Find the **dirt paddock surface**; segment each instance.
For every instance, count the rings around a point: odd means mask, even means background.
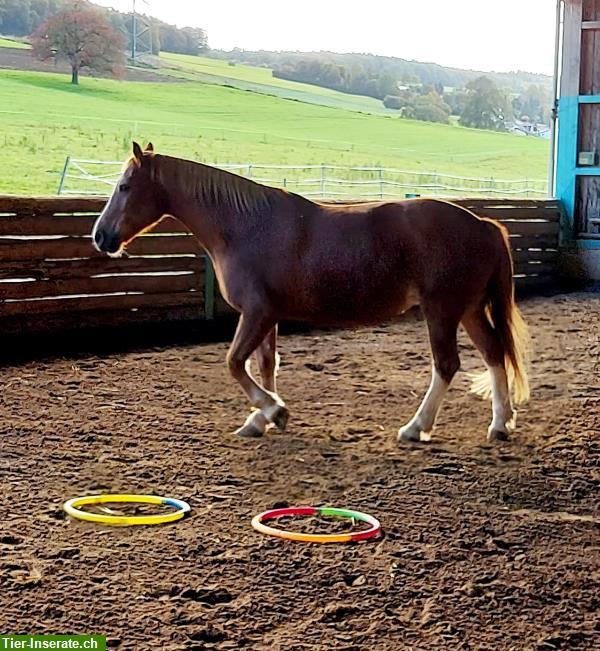
[[[247,402],[224,368],[225,344],[192,345],[121,354],[30,362],[1,369],[0,456],[0,631],[14,633],[96,633],[108,635],[110,646],[129,650],[242,649],[505,650],[600,649],[600,294],[580,293],[525,300],[522,307],[531,327],[536,352],[532,368],[533,400],[520,410],[518,431],[509,444],[488,445],[484,436],[490,420],[490,406],[466,392],[467,374],[461,373],[449,394],[430,444],[398,448],[394,440],[397,429],[411,417],[428,385],[430,365],[424,323],[414,319],[362,331],[301,334],[282,338],[279,388],[292,413],[287,433],[240,441],[230,434],[248,415]],[[382,539],[357,544],[322,546],[268,539],[250,529],[253,514],[283,504],[333,505],[359,509],[379,517],[385,533]],[[142,492],[183,498],[193,506],[191,518],[161,527],[117,528],[68,520],[60,509],[65,498],[98,492]],[[461,335],[463,371],[481,370],[481,362],[465,337]]]

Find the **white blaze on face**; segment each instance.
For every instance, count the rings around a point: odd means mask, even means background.
[[[121,193],[120,188],[128,183],[131,174],[127,172],[130,168],[130,164],[126,163],[123,168],[121,175],[114,187],[110,197],[94,225],[91,236],[94,247],[100,252],[102,252],[101,248],[98,244],[96,238],[98,230],[106,227],[106,222],[114,212],[122,212],[124,207],[120,204],[124,202],[124,197],[121,197]],[[112,253],[107,252],[110,257],[121,257],[124,251],[120,250]],[[113,228],[119,224],[114,224]]]

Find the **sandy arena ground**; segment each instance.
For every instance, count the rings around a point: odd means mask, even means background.
[[[534,337],[533,400],[519,412],[519,428],[511,443],[493,447],[484,440],[491,413],[488,404],[467,393],[467,374],[461,373],[449,395],[430,444],[397,448],[394,433],[411,417],[428,385],[430,365],[423,322],[413,319],[363,331],[301,334],[282,337],[279,388],[292,413],[287,434],[270,433],[261,440],[238,440],[230,434],[247,417],[247,402],[224,368],[225,344],[201,344],[119,354],[31,362],[2,368],[0,404],[0,633],[96,633],[108,635],[110,646],[135,651],[200,649],[489,650],[600,649],[600,294],[582,293],[529,300],[522,304]],[[251,516],[276,504],[305,504],[355,507],[380,517],[385,533],[383,539],[359,544],[321,546],[268,539],[250,529]],[[189,519],[163,527],[113,528],[68,520],[61,510],[63,500],[80,494],[123,491],[175,496],[188,500],[194,512]],[[480,359],[462,335],[463,370],[481,370]]]

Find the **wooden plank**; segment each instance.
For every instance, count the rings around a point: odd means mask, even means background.
[[[112,310],[108,309],[56,314],[45,314],[43,319],[35,315],[22,315],[0,318],[0,334],[36,334],[46,332],[57,332],[76,329],[79,333],[84,328],[109,328],[151,323],[155,324],[164,323],[200,321],[204,318],[202,304],[179,307],[174,306],[154,307],[141,307],[134,310]]]
[[[86,215],[72,214],[55,215],[51,213],[43,213],[36,215],[24,213],[19,213],[14,215],[4,216],[0,215],[0,236],[27,236],[54,235],[77,236],[90,236],[98,214],[93,214]],[[165,218],[150,232],[155,233],[188,234],[189,230],[178,221],[172,218]]]
[[[600,93],[600,2],[597,0],[586,0],[583,4],[582,18],[581,53],[581,82],[580,93],[583,95],[594,95]]]
[[[600,21],[600,4],[599,0],[585,0],[583,4],[582,17],[584,23],[592,21]]]
[[[203,273],[205,268],[205,259],[201,256],[179,257],[175,256],[157,257],[126,257],[115,259],[103,255],[88,259],[28,261],[0,262],[0,279],[17,278],[33,278],[39,280],[86,278],[99,274],[158,273],[192,271],[196,273]]]
[[[558,236],[560,228],[559,223],[555,222],[539,221],[502,221],[501,223],[505,226],[511,235],[520,235],[524,236],[535,235],[553,235]]]
[[[73,313],[94,310],[124,310],[139,309],[145,307],[163,308],[170,307],[183,307],[202,303],[202,292],[182,292],[178,293],[104,296],[52,298],[28,301],[21,301],[0,303],[0,317],[23,315],[30,315],[53,314],[69,312]]]
[[[475,212],[483,208],[499,208],[503,209],[516,208],[527,208],[550,209],[555,209],[560,207],[560,201],[552,199],[534,199],[500,198],[495,199],[491,198],[472,199],[471,197],[462,199],[452,200],[452,203],[471,209]]]
[[[31,214],[46,213],[70,213],[74,212],[83,213],[87,212],[98,213],[102,210],[107,201],[107,197],[87,196],[71,196],[67,197],[63,196],[47,197],[29,197],[6,195],[0,195],[0,213],[26,213]]]
[[[589,234],[596,235],[600,234],[600,229],[595,224],[594,218],[600,217],[600,176],[582,176],[577,179],[576,190],[575,219],[576,232],[579,234]]]
[[[497,207],[481,207],[476,210],[472,210],[479,216],[492,218],[498,221],[511,220],[542,220],[552,222],[556,222],[560,221],[560,210],[556,207],[549,208],[541,207],[522,208],[510,207],[499,208]]]
[[[571,0],[565,4],[564,14],[563,49],[562,64],[561,87],[560,97],[574,97],[579,95],[580,83],[580,66],[581,48],[582,0]]]
[[[581,54],[580,95],[597,95],[600,89],[600,67],[598,64],[597,58],[600,53],[600,31],[583,31],[581,38]]]
[[[513,249],[558,249],[558,238],[551,236],[525,236],[521,237],[517,236],[511,236],[510,241],[511,246]]]
[[[0,239],[0,261],[34,260],[72,258],[85,258],[98,257],[107,255],[95,250],[89,237],[68,237],[53,239],[18,239],[4,238]],[[147,235],[136,239],[128,247],[128,252],[134,255],[196,254],[201,255],[202,251],[196,239],[188,235]]]
[[[512,252],[513,260],[517,263],[526,262],[530,260],[534,260],[544,262],[551,262],[556,265],[558,257],[558,251],[554,250],[535,251],[523,250],[514,250]]]
[[[23,213],[9,216],[0,216],[0,236],[53,235],[86,236],[91,234],[96,217],[91,215],[75,215],[55,216],[51,214],[32,215]]]
[[[531,291],[538,290],[544,287],[549,287],[556,283],[556,277],[553,275],[542,275],[538,276],[515,277],[515,286],[518,291]]]
[[[204,275],[187,273],[178,275],[144,276],[135,275],[61,280],[47,280],[27,282],[0,282],[0,302],[10,299],[27,299],[59,296],[124,292],[141,292],[150,294],[188,291],[193,290],[203,293]]]
[[[530,262],[517,262],[515,265],[515,274],[536,275],[550,275],[556,273],[556,265],[553,263],[545,262],[537,263],[532,261]]]

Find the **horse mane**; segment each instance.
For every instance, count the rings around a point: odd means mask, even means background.
[[[156,154],[152,156],[153,171],[154,177],[163,187],[183,193],[201,205],[219,210],[228,209],[237,213],[248,215],[264,214],[266,210],[271,211],[272,200],[277,189],[265,186],[235,174],[200,163],[168,156]]]

